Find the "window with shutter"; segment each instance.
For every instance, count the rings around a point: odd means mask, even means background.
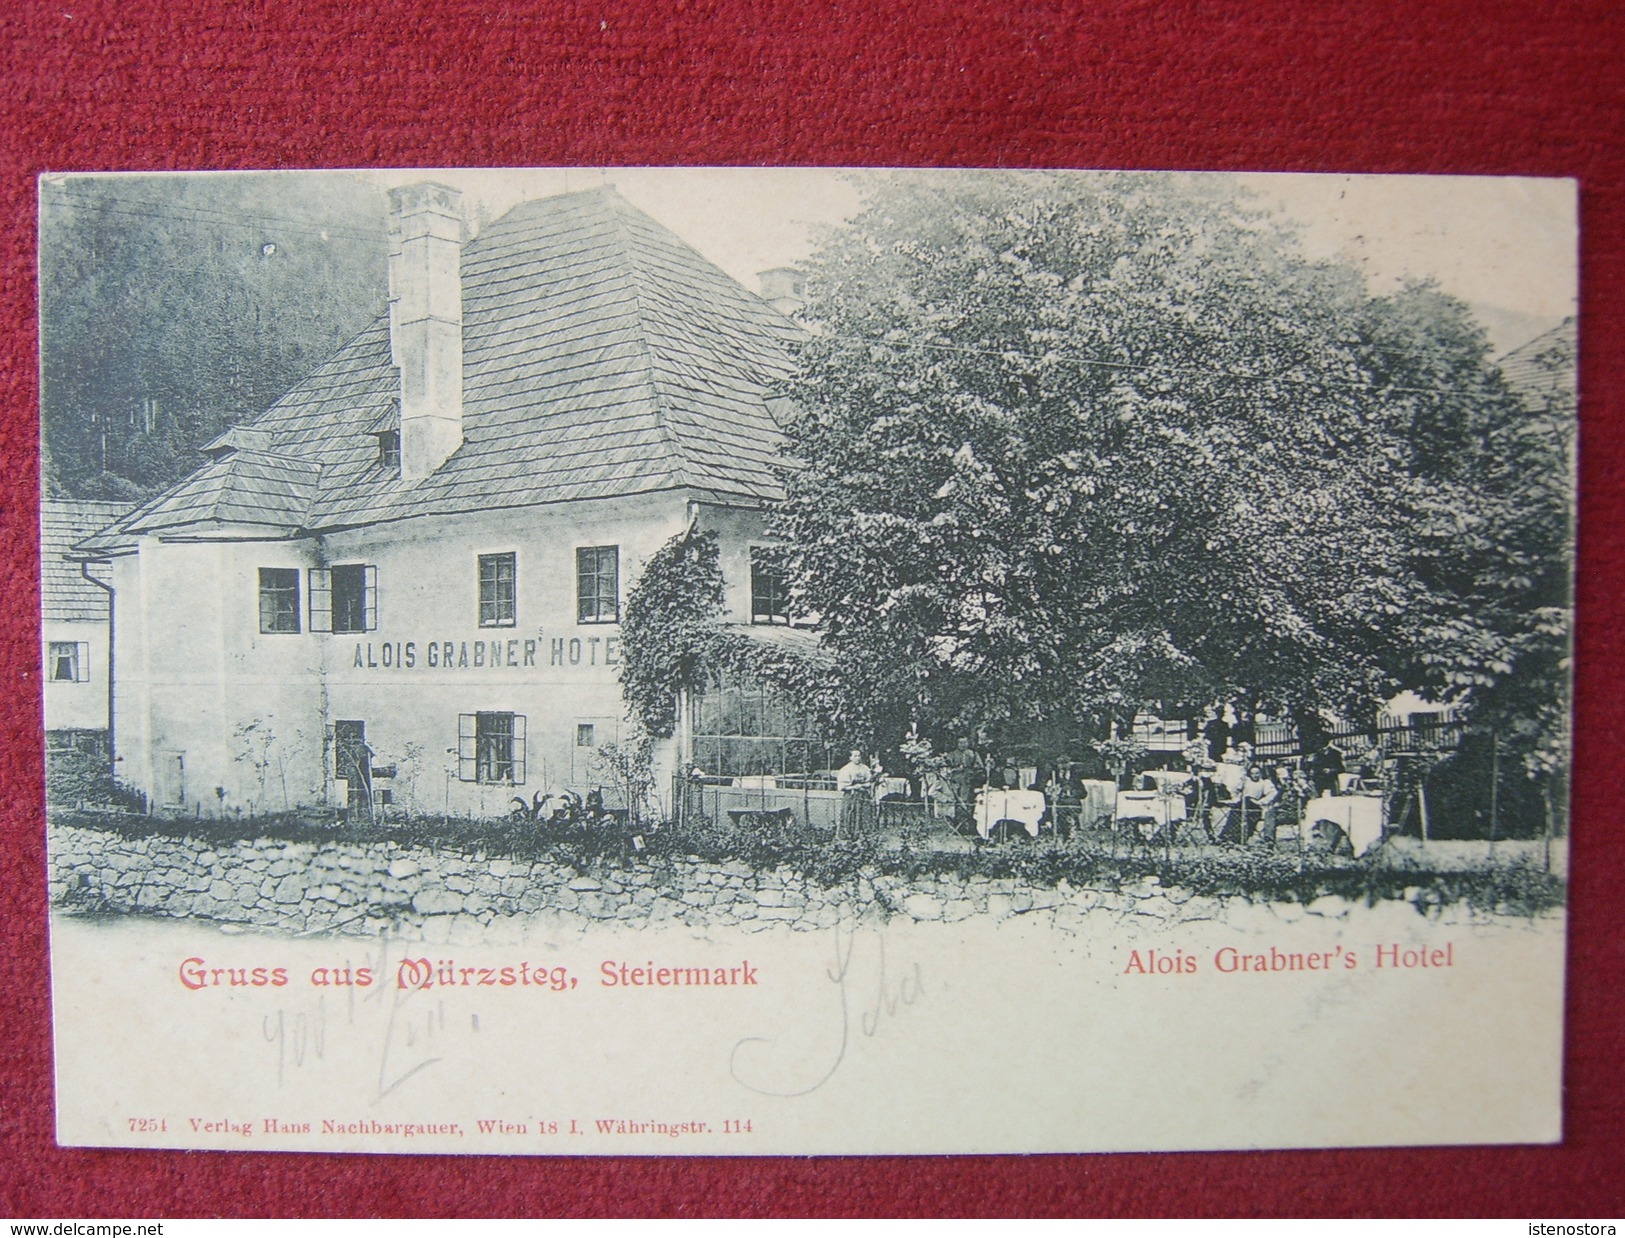
[[[526,779],[526,716],[505,712],[483,711],[459,716],[458,758],[460,780],[484,784],[523,784]]]
[[[313,632],[352,633],[376,630],[377,624],[377,567],[372,565],[351,564],[310,570],[308,587],[310,628]]]

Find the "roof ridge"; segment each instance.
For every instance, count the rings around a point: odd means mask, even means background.
[[[1563,317],[1559,322],[1501,354],[1494,362],[1499,365],[1522,354],[1529,352],[1549,338],[1561,334],[1577,334],[1577,316],[1570,314]]]
[[[629,250],[636,242],[623,217],[622,209],[636,210],[610,185],[596,187],[595,191],[603,200],[603,206],[621,243],[615,247],[616,260],[622,268],[632,293],[636,326],[634,336],[649,386],[656,424],[667,448],[668,456],[674,467],[669,470],[673,482],[680,487],[694,484],[681,441],[671,422],[669,402],[658,374],[641,281],[641,273],[630,258]]]
[[[173,495],[202,474],[220,462],[211,460],[206,462],[159,492],[136,504],[100,531],[74,544],[78,546],[122,532],[140,533],[140,522],[148,516],[156,514]]]
[[[254,434],[223,461],[207,461],[114,521],[85,548],[127,554],[135,538],[188,521],[252,517],[288,531],[361,526],[421,514],[444,514],[682,490],[760,500],[779,493],[770,465],[782,442],[763,393],[792,362],[790,346],[799,328],[609,183],[522,202],[480,230],[462,252],[465,443],[433,476],[409,483],[384,477],[377,440],[366,438],[400,387],[389,349],[388,310],[375,314],[242,427],[272,431],[270,446]]]
[[[482,237],[487,230],[512,218],[526,213],[544,211],[569,200],[612,195],[618,198],[621,196],[614,184],[607,182],[596,185],[591,185],[585,188],[524,198],[515,202],[499,216],[489,220],[478,235]]]

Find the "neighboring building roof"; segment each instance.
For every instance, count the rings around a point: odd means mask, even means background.
[[[46,621],[109,621],[109,599],[108,592],[82,577],[79,564],[65,557],[73,546],[116,520],[131,509],[127,503],[45,499],[41,505],[41,596],[42,618]]]
[[[1499,362],[1503,378],[1530,411],[1553,411],[1566,406],[1572,409],[1576,396],[1577,364],[1577,324],[1571,316],[1555,327],[1503,356]]]
[[[464,248],[462,258],[464,389],[462,446],[432,476],[409,483],[381,464],[377,434],[400,396],[398,373],[391,363],[387,315],[365,329],[251,425],[256,441],[269,431],[269,452],[242,445],[84,546],[81,555],[128,552],[137,535],[232,520],[279,528],[292,535],[402,519],[682,489],[722,498],[764,501],[780,493],[773,470],[782,440],[767,403],[791,366],[790,349],[802,330],[608,188],[521,203]],[[233,447],[226,435],[210,447]]]

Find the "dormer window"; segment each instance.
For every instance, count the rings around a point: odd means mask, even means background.
[[[366,428],[366,432],[375,438],[378,446],[377,462],[380,467],[397,475],[401,472],[401,414],[399,400],[391,400],[387,406],[378,413]]]

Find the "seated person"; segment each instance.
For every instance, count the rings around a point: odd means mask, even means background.
[[[1345,771],[1344,755],[1336,743],[1328,743],[1318,752],[1306,759],[1305,765],[1317,795],[1335,794],[1339,788],[1339,778]]]
[[[1382,787],[1386,763],[1381,749],[1373,744],[1362,756],[1357,767],[1360,790],[1365,791],[1380,791]]]
[[[1212,762],[1206,762],[1196,769],[1184,787],[1187,809],[1187,818],[1200,826],[1209,841],[1216,841],[1227,823],[1230,811],[1231,798],[1229,790],[1223,781],[1215,777],[1215,769]]]
[[[1272,846],[1275,840],[1275,805],[1281,791],[1266,774],[1262,766],[1254,764],[1249,769],[1241,794],[1242,820],[1242,837],[1244,841],[1256,838],[1261,845]]]

